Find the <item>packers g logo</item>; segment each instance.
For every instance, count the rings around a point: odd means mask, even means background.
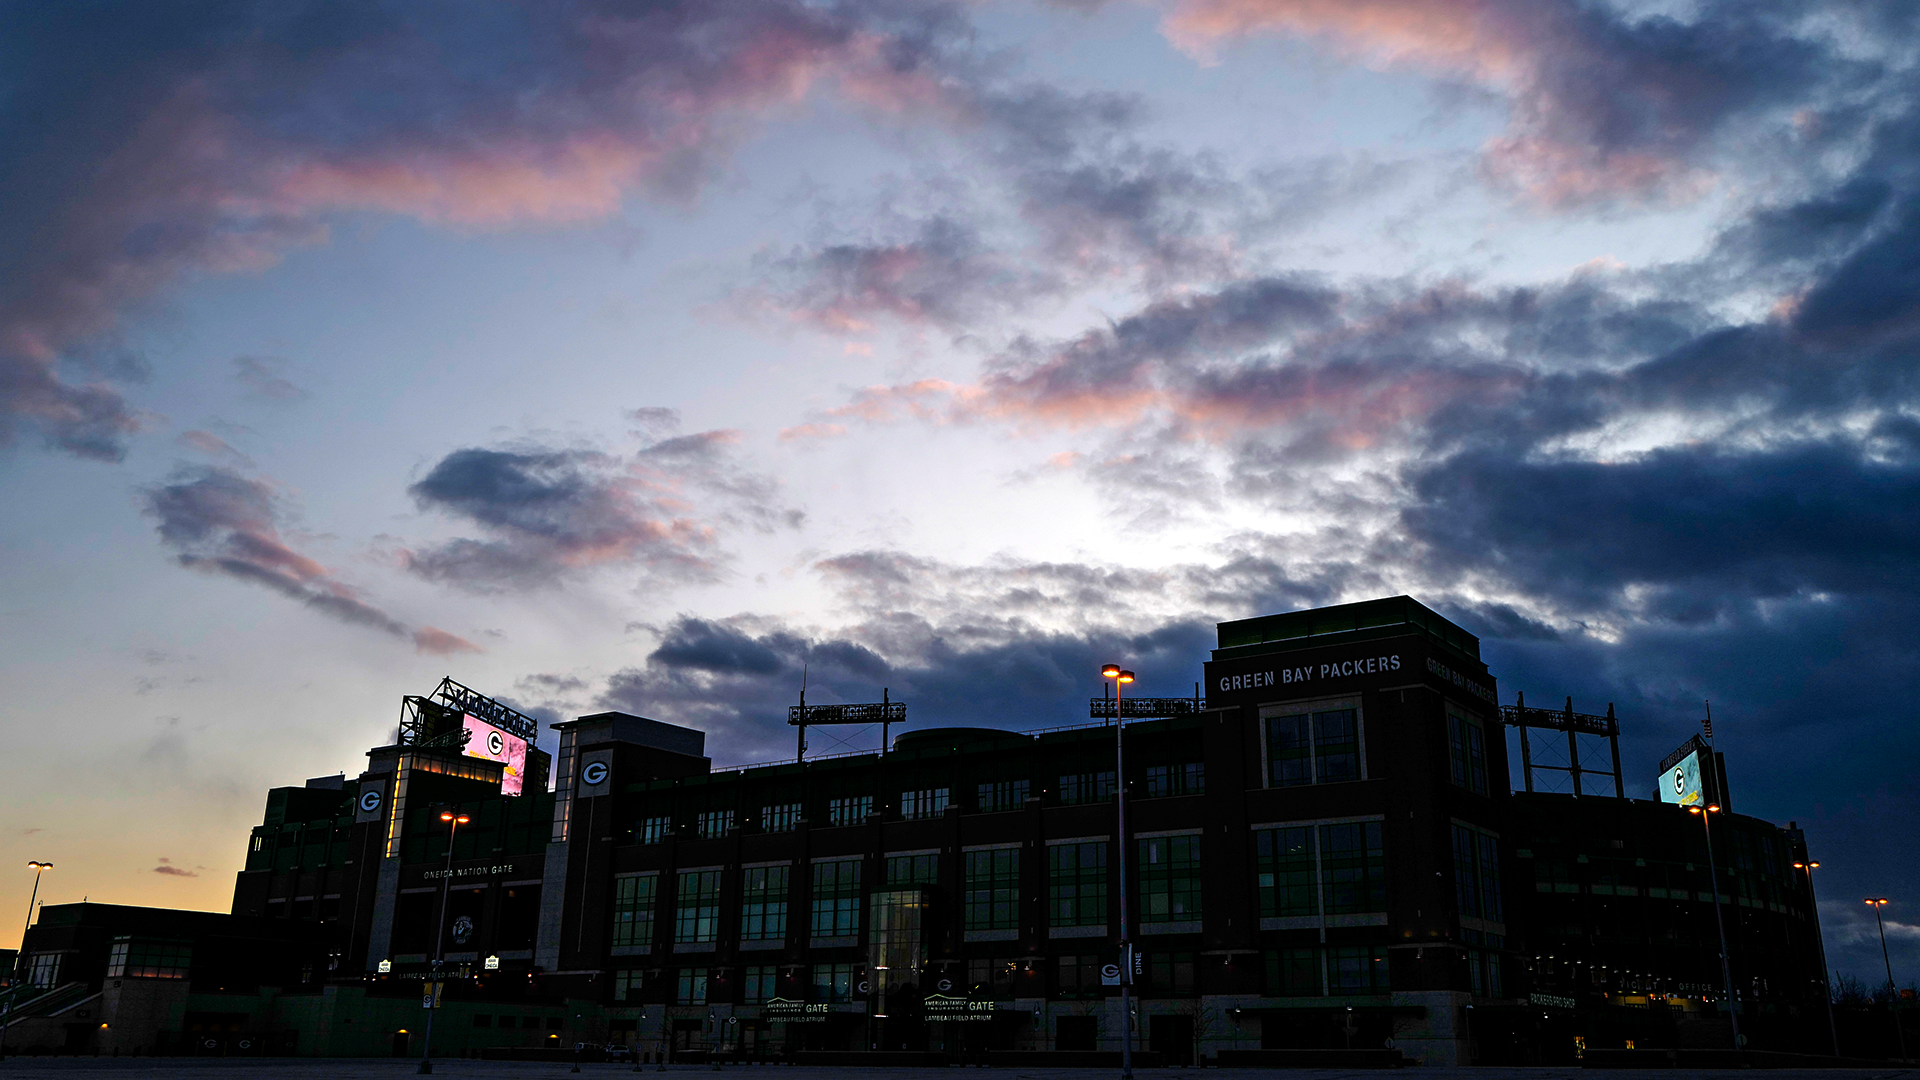
[[[596,761],[587,764],[583,769],[581,775],[582,783],[587,786],[596,786],[605,781],[609,774],[608,766],[603,762]]]
[[[378,788],[371,788],[362,792],[358,800],[358,806],[363,813],[374,813],[380,808],[382,801],[382,796]]]
[[[504,750],[504,737],[499,731],[488,731],[486,745],[489,754],[495,756],[503,755]]]

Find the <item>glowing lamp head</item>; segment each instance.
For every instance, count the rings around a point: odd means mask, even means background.
[[[30,860],[28,864],[29,868],[37,871],[52,868],[53,864],[50,862],[46,862],[35,860]]]
[[[1123,670],[1117,675],[1118,682],[1123,683],[1131,683],[1135,681],[1135,674],[1129,670]]]
[[[1716,813],[1721,811],[1721,807],[1716,804],[1709,804],[1706,808],[1709,813]]]
[[[1118,678],[1121,674],[1121,669],[1117,665],[1111,664],[1106,664],[1101,670],[1102,676],[1106,678]]]
[[[1687,811],[1692,814],[1698,814],[1702,813],[1702,809],[1697,806],[1688,806]]]
[[[1819,861],[1811,861],[1806,864],[1808,869],[1817,868],[1821,865]]]

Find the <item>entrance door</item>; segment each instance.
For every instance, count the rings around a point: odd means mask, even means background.
[[[1057,1018],[1056,1049],[1064,1051],[1092,1051],[1096,1049],[1098,1034],[1098,1019],[1091,1016],[1062,1016]]]
[[[391,1052],[393,1057],[409,1057],[410,1034],[405,1030],[395,1032],[392,1038],[392,1048]]]
[[[1151,1050],[1164,1056],[1163,1059],[1167,1065],[1193,1066],[1194,1040],[1194,1017],[1183,1015],[1159,1015],[1150,1017],[1149,1046]]]

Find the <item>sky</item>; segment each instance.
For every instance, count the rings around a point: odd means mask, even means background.
[[[1408,593],[1476,633],[1503,695],[1620,715],[1629,790],[1648,797],[1659,759],[1712,713],[1738,810],[1807,830],[1833,966],[1870,982],[1884,977],[1867,896],[1885,896],[1896,979],[1920,978],[1920,743],[1906,695],[1920,673],[1920,5],[1887,1],[1243,0],[972,2],[39,4],[0,2],[0,711],[13,765],[0,793],[0,863],[53,860],[39,897],[224,909],[267,788],[361,767],[397,724],[400,699],[451,677],[548,721],[611,708],[701,728],[718,766],[790,756],[784,710],[807,678],[809,701],[907,700],[913,725],[1082,723],[1103,661],[1134,667],[1140,693],[1191,694],[1218,620]],[[813,753],[877,746],[877,732],[816,731]],[[0,912],[25,912],[31,876],[0,876]]]

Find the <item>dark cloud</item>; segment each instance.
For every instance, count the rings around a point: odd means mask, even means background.
[[[1078,722],[1086,716],[1086,698],[1099,693],[1098,666],[1114,655],[1126,655],[1147,681],[1177,669],[1180,678],[1161,678],[1154,684],[1168,688],[1199,677],[1194,662],[1203,628],[1182,625],[1134,635],[1109,628],[1075,633],[961,621],[935,624],[903,612],[879,614],[866,625],[839,632],[808,631],[780,620],[749,616],[713,621],[684,616],[660,631],[660,643],[643,664],[612,675],[602,701],[612,707],[702,728],[712,734],[708,752],[728,764],[793,755],[793,735],[785,720],[787,707],[797,702],[804,675],[809,703],[879,700],[882,690],[908,705],[912,727],[981,724],[1019,728]],[[809,733],[812,753],[874,747],[880,733],[828,728]]]
[[[167,876],[190,878],[197,878],[200,874],[195,870],[191,870],[171,864],[171,860],[166,857],[160,857],[156,866],[152,868],[152,872]]]
[[[779,503],[776,483],[733,463],[734,431],[710,431],[662,439],[625,458],[588,450],[468,448],[449,453],[409,490],[419,507],[455,516],[483,529],[487,539],[459,538],[413,550],[405,555],[408,568],[423,577],[478,591],[540,587],[600,566],[638,564],[660,580],[709,581],[718,578],[727,559],[719,540],[728,528],[798,527],[804,515]],[[659,427],[668,418],[648,415],[641,422]]]
[[[1887,4],[1826,4],[1815,18],[1803,5],[1725,0],[1693,5],[1683,13],[1648,13],[1574,0],[1363,0],[1339,5],[1303,0],[1181,0],[1167,19],[1170,35],[1196,52],[1247,33],[1271,31],[1330,39],[1383,64],[1412,64],[1492,89],[1507,100],[1508,130],[1484,149],[1487,175],[1552,208],[1641,199],[1690,198],[1704,191],[1721,162],[1736,162],[1750,153],[1755,129],[1793,138],[1793,120],[1825,108],[1843,108],[1904,68],[1875,29]],[[1875,43],[1864,50],[1842,41]]]
[[[764,282],[756,292],[757,301],[833,332],[867,331],[879,317],[962,330],[990,316],[1024,309],[1037,301],[1060,295],[1067,283],[1060,275],[992,250],[972,226],[945,216],[918,222],[913,235],[894,240],[845,241],[812,248],[798,248],[778,257],[762,255],[756,268]]]
[[[182,566],[268,588],[338,620],[412,640],[418,651],[440,655],[481,650],[459,637],[427,625],[414,630],[369,601],[318,562],[289,546],[279,534],[283,516],[278,493],[270,483],[220,467],[182,467],[166,482],[143,491],[144,511],[156,520],[160,539]]]

